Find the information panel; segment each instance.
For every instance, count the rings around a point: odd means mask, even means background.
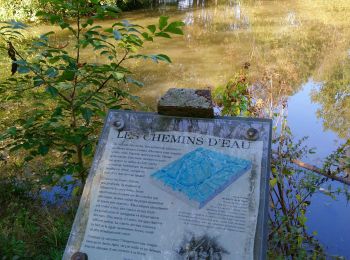
[[[271,120],[262,120],[224,117],[209,119],[168,117],[152,113],[140,113],[128,111],[110,111],[105,126],[83,194],[64,257],[69,260],[75,252],[87,253],[89,259],[117,259],[126,260],[149,259],[155,260],[176,259],[202,260],[231,259],[264,259],[266,254],[266,217],[268,182],[268,172],[271,129]]]

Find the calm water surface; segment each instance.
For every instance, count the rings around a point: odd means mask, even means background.
[[[167,53],[174,62],[169,65],[157,65],[146,63],[134,64],[137,78],[146,83],[145,87],[137,92],[146,104],[154,108],[155,101],[170,87],[214,87],[224,83],[246,62],[250,63],[250,79],[267,87],[260,94],[263,99],[273,103],[277,101],[279,95],[290,95],[288,120],[296,139],[309,135],[307,143],[310,147],[317,147],[317,154],[305,160],[311,163],[321,165],[324,158],[333,151],[350,136],[350,62],[349,58],[350,38],[350,1],[303,1],[232,1],[222,2],[180,1],[171,6],[165,4],[152,12],[135,12],[125,16],[143,24],[153,23],[160,14],[167,14],[173,19],[185,21],[185,37],[177,37],[171,41],[159,41],[151,48],[146,48],[145,52],[154,53]],[[317,230],[317,236],[330,254],[347,256],[350,260],[350,228],[348,224],[350,217],[350,206],[342,196],[335,201],[318,192],[313,198],[308,215],[308,224],[310,232]],[[335,189],[339,184],[332,182]]]
[[[173,64],[155,64],[151,62],[140,61],[129,64],[136,73],[134,77],[146,84],[142,89],[131,88],[133,92],[141,97],[143,102],[154,110],[157,99],[171,87],[211,88],[223,84],[242,67],[245,62],[250,62],[249,75],[250,80],[260,87],[257,95],[270,104],[276,104],[281,96],[285,95],[289,97],[289,124],[296,137],[311,136],[306,144],[317,148],[317,154],[304,160],[318,165],[322,165],[322,160],[340,144],[350,137],[350,21],[350,0],[325,0],[255,1],[197,1],[189,0],[177,1],[167,0],[152,10],[138,11],[123,14],[124,18],[145,25],[156,23],[159,15],[168,15],[173,20],[180,20],[185,23],[184,36],[176,36],[172,40],[158,39],[154,43],[144,48],[143,53],[164,53],[171,57]],[[350,207],[342,196],[335,201],[329,199],[320,192],[313,199],[308,216],[310,232],[317,230],[319,239],[327,248],[329,253],[343,255],[350,259]],[[98,57],[91,57],[91,52],[83,54],[86,58],[98,61]],[[333,182],[333,186],[339,186]]]

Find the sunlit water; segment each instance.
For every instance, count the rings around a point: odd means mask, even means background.
[[[349,53],[350,19],[346,17],[350,12],[350,2],[346,1],[304,1],[255,1],[248,3],[236,1],[224,2],[220,4],[186,1],[177,2],[176,10],[168,6],[161,7],[159,11],[151,15],[168,14],[174,19],[185,21],[185,36],[172,41],[161,41],[154,47],[144,50],[151,53],[164,52],[174,60],[171,65],[135,64],[136,77],[145,83],[145,88],[136,92],[142,97],[144,102],[154,108],[155,101],[170,87],[214,87],[224,83],[246,62],[251,63],[250,76],[253,82],[264,81],[267,75],[272,81],[273,89],[266,89],[266,93],[261,93],[262,97],[287,93],[290,97],[288,120],[296,139],[309,135],[306,145],[316,148],[317,153],[303,160],[321,166],[323,159],[337,148],[345,139],[350,137],[350,92],[349,88],[350,78]],[[317,230],[317,236],[329,254],[350,257],[350,250],[348,246],[350,239],[350,206],[343,197],[338,197],[335,201],[320,192],[313,197],[308,214],[308,225],[310,233]],[[126,16],[145,24],[154,22],[147,12],[138,12]],[[324,186],[332,185],[334,189],[340,186],[337,182],[328,182]],[[336,95],[348,97],[340,100]]]
[[[130,89],[151,109],[155,109],[156,100],[168,89],[174,87],[211,88],[223,84],[247,62],[251,64],[249,71],[250,80],[263,86],[259,95],[267,102],[275,103],[281,95],[289,95],[289,124],[296,137],[309,136],[308,145],[317,148],[317,154],[304,160],[320,166],[324,158],[346,139],[350,137],[350,62],[349,58],[350,40],[350,1],[346,0],[331,1],[327,0],[253,1],[200,1],[187,0],[174,2],[167,0],[152,10],[125,13],[122,18],[145,25],[156,23],[159,15],[169,15],[171,20],[180,20],[185,23],[184,36],[175,36],[172,40],[158,39],[153,43],[145,46],[143,53],[166,53],[172,60],[172,64],[155,64],[149,61],[140,61],[128,63],[137,79],[145,83],[142,89],[134,88]],[[319,239],[327,248],[329,253],[350,257],[349,243],[350,239],[350,207],[343,198],[331,202],[325,195],[320,193],[313,197],[308,216],[310,232],[317,230]],[[91,56],[91,52],[83,53],[84,58],[99,62],[99,56]],[[62,43],[70,41],[66,38],[59,38]],[[39,32],[50,28],[36,28]],[[111,24],[109,20],[101,24]]]

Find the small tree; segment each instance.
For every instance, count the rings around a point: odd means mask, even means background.
[[[123,84],[132,83],[142,87],[142,83],[132,78],[131,73],[124,65],[125,61],[131,59],[150,59],[156,62],[160,61],[171,62],[168,56],[161,54],[148,55],[137,53],[143,46],[145,42],[152,42],[155,37],[171,38],[170,34],[182,34],[181,27],[185,24],[177,21],[168,24],[168,17],[160,16],[158,25],[150,25],[145,28],[136,24],[132,24],[125,20],[116,22],[106,29],[96,24],[97,20],[116,18],[120,11],[116,6],[102,4],[97,0],[72,0],[68,1],[54,0],[41,0],[41,4],[48,10],[55,10],[55,14],[40,10],[37,15],[66,31],[70,34],[73,40],[64,46],[54,46],[50,40],[54,32],[49,32],[40,36],[23,55],[8,38],[8,53],[12,55],[13,65],[13,73],[18,72],[19,76],[13,76],[1,83],[0,90],[4,99],[22,100],[24,92],[34,100],[35,109],[25,112],[0,138],[6,141],[2,148],[12,151],[23,149],[27,151],[25,160],[29,161],[38,156],[44,156],[51,152],[59,155],[61,162],[49,170],[49,176],[56,172],[61,176],[67,174],[75,175],[84,183],[87,173],[88,166],[87,161],[91,155],[107,109],[118,109],[122,107],[126,99],[133,99],[132,95],[123,89]],[[82,58],[81,53],[82,49],[87,49],[109,62],[94,62]],[[67,51],[67,45],[74,45],[74,53]]]

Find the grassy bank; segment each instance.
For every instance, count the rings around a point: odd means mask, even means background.
[[[69,234],[77,205],[76,201],[71,201],[62,207],[56,206],[44,206],[40,200],[33,198],[33,193],[32,184],[27,182],[20,182],[16,179],[0,179],[0,186],[1,191],[0,196],[0,259],[61,259]]]

